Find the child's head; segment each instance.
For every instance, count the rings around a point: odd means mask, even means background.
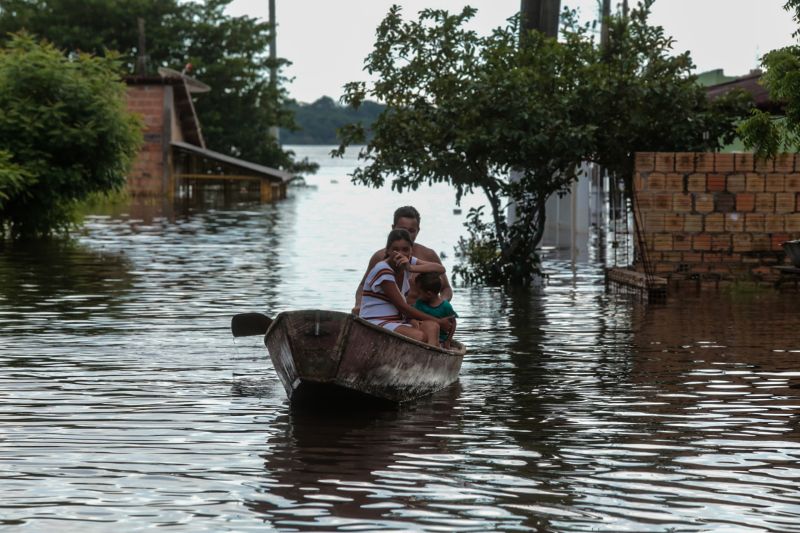
[[[428,301],[432,300],[438,296],[442,288],[442,283],[440,275],[438,273],[430,272],[425,272],[417,275],[415,279],[415,283],[418,289],[419,298],[424,301]]]

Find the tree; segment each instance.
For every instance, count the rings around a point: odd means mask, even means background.
[[[564,190],[575,177],[575,169],[591,145],[593,129],[577,119],[586,104],[582,87],[590,46],[560,46],[555,40],[532,32],[527,47],[519,48],[516,22],[483,38],[461,26],[476,14],[469,6],[456,16],[441,10],[425,9],[417,21],[403,22],[399,7],[394,6],[379,26],[374,50],[366,59],[366,70],[380,78],[370,90],[361,82],[347,84],[343,101],[357,107],[368,95],[388,105],[373,125],[374,137],[358,157],[367,164],[353,172],[353,182],[381,187],[386,176],[391,176],[394,190],[415,189],[424,183],[447,182],[455,187],[458,201],[465,192],[483,191],[491,208],[491,224],[481,228],[481,235],[475,235],[476,254],[489,250],[490,265],[484,269],[487,282],[497,284],[505,280],[525,284],[537,267],[535,249],[543,228],[544,203],[550,194]],[[358,124],[341,129],[342,143],[337,153],[342,153],[348,145],[365,142],[364,129]],[[504,211],[509,202],[518,203],[520,216],[512,225],[507,222]],[[524,169],[520,180],[511,184],[505,177],[512,168]]]
[[[617,172],[631,174],[633,151],[666,148],[674,150],[696,146],[695,140],[722,134],[734,119],[722,109],[710,111],[702,89],[694,84],[688,54],[672,60],[667,57],[671,42],[660,29],[647,27],[646,18],[651,1],[645,1],[630,18],[622,15],[615,22],[610,48],[601,51],[585,26],[578,26],[574,12],[566,11],[561,43],[534,30],[519,37],[516,20],[482,38],[462,27],[476,12],[468,7],[456,15],[432,9],[421,11],[417,21],[403,22],[399,8],[393,7],[378,28],[374,49],[367,58],[365,70],[379,79],[370,87],[360,81],[347,84],[344,102],[357,107],[369,96],[388,105],[373,125],[374,137],[358,157],[365,164],[352,174],[353,182],[380,187],[390,175],[393,190],[415,189],[424,183],[447,182],[455,188],[457,202],[465,192],[483,191],[492,213],[487,223],[479,210],[468,215],[469,238],[460,244],[467,263],[456,272],[467,280],[495,284],[528,284],[539,265],[535,250],[544,231],[546,199],[551,195],[565,193],[575,178],[578,165],[584,160],[598,161]],[[342,127],[339,153],[365,139],[362,126]],[[510,223],[504,214],[508,205],[514,205],[517,216]],[[505,179],[513,168],[521,174],[519,181]]]
[[[197,98],[195,105],[207,143],[217,151],[294,172],[313,171],[317,165],[294,161],[292,153],[283,150],[269,134],[269,128],[274,125],[291,129],[297,128],[287,107],[283,77],[275,87],[269,83],[268,75],[271,64],[268,53],[271,31],[270,25],[250,17],[233,17],[224,13],[231,0],[205,0],[201,3],[172,0],[0,0],[0,39],[6,32],[24,29],[48,39],[67,52],[83,51],[103,55],[109,50],[117,51],[128,72],[132,73],[139,53],[137,19],[144,18],[146,31],[146,49],[150,74],[155,74],[156,67],[165,66],[181,70],[188,64],[192,64],[192,74],[212,87],[212,91]],[[278,68],[287,65],[287,60],[278,59]]]
[[[778,152],[796,149],[800,144],[800,45],[793,45],[769,52],[762,57],[762,65],[765,71],[761,81],[767,88],[772,99],[783,103],[785,118],[776,117],[767,112],[753,109],[751,117],[742,124],[739,131],[746,147],[753,150],[758,158],[774,157]],[[800,24],[800,0],[788,0],[783,8],[794,12],[793,19]],[[793,33],[794,38],[800,36],[800,30]]]
[[[285,131],[280,132],[282,141],[288,144],[328,144],[333,145],[338,143],[337,130],[348,123],[362,122],[367,132],[367,139],[371,138],[371,125],[385,107],[381,104],[369,101],[364,101],[357,110],[349,106],[342,106],[328,96],[324,96],[309,104],[301,104],[293,103],[289,104],[289,109],[294,112],[296,121],[301,129],[297,132]]]
[[[108,192],[123,186],[141,140],[141,129],[138,120],[125,109],[125,86],[120,80],[120,68],[114,57],[97,57],[84,54],[67,57],[50,44],[38,43],[28,34],[13,35],[0,52],[0,188],[0,235],[8,231],[13,237],[47,235],[69,226],[74,204],[94,193]]]
[[[666,35],[662,27],[649,25],[648,18],[653,0],[646,0],[631,11],[629,16],[621,11],[606,18],[607,43],[601,43],[591,69],[592,100],[589,121],[596,126],[595,147],[586,159],[597,163],[627,184],[626,191],[631,191],[635,151],[647,152],[670,151],[713,151],[734,140],[737,123],[746,116],[752,106],[752,99],[745,91],[737,90],[711,101],[707,100],[705,88],[697,83],[692,60],[688,52],[672,56],[673,39]],[[566,31],[575,32],[574,20],[568,17]]]
[[[183,52],[198,78],[211,85],[212,91],[198,98],[196,106],[207,143],[215,149],[239,157],[294,172],[316,171],[317,164],[294,161],[292,152],[282,150],[278,142],[270,134],[270,127],[276,126],[293,130],[297,128],[291,111],[288,107],[285,86],[285,78],[281,76],[275,85],[271,84],[268,75],[272,63],[268,53],[271,35],[270,25],[250,17],[230,17],[223,12],[232,0],[205,0],[205,3],[183,3],[184,17],[174,26],[177,33],[187,36]],[[285,60],[278,59],[278,69],[289,63]]]
[[[103,56],[107,50],[119,51],[119,59],[126,71],[133,72],[138,51],[138,31],[137,18],[142,18],[145,22],[147,40],[147,52],[153,65],[183,66],[186,60],[181,42],[186,36],[181,32],[175,30],[176,26],[184,24],[185,8],[176,0],[0,0],[0,39],[6,39],[9,34],[23,29],[35,35],[46,38],[59,48],[69,51],[80,51]]]

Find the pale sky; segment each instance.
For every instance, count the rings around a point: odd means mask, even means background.
[[[278,24],[277,54],[293,63],[284,73],[295,80],[287,87],[291,96],[302,102],[311,102],[324,95],[338,99],[343,92],[342,86],[349,81],[368,80],[362,62],[374,45],[375,29],[393,3],[401,5],[406,18],[416,17],[418,11],[427,7],[457,12],[466,4],[479,9],[471,27],[481,34],[486,34],[519,10],[520,0],[275,0]],[[770,50],[794,43],[791,33],[797,28],[790,14],[781,8],[786,0],[657,0],[652,8],[651,23],[661,25],[676,41],[674,48],[677,52],[690,51],[698,73],[722,67],[728,75],[742,75],[759,66],[758,58]],[[268,0],[233,0],[228,13],[235,15],[247,15],[268,21]],[[595,18],[598,0],[562,0],[562,5],[579,9],[585,19]]]

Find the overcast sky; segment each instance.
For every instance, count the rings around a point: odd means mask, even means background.
[[[519,10],[520,0],[276,0],[278,30],[277,54],[293,63],[285,72],[295,80],[287,87],[291,96],[302,102],[311,102],[324,95],[338,99],[346,82],[366,79],[366,74],[362,71],[363,61],[373,46],[375,29],[392,4],[402,5],[406,17],[415,16],[418,11],[427,7],[457,11],[467,4],[479,9],[471,27],[484,35]],[[690,51],[699,72],[722,67],[727,75],[744,75],[759,65],[758,57],[770,50],[794,43],[791,35],[796,26],[789,13],[782,9],[785,0],[657,0],[652,8],[651,23],[660,25],[676,40],[675,51]],[[228,12],[235,15],[247,15],[268,21],[268,0],[234,0]],[[562,0],[562,5],[579,9],[584,19],[595,18],[598,0]]]

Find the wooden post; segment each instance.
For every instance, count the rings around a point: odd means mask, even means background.
[[[260,201],[263,203],[271,202],[273,200],[272,189],[272,185],[270,181],[262,178],[260,181]]]
[[[175,182],[173,168],[171,144],[173,135],[172,124],[172,115],[174,111],[174,88],[170,85],[163,85],[162,118],[161,152],[162,164],[162,193],[171,199],[175,194]]]

